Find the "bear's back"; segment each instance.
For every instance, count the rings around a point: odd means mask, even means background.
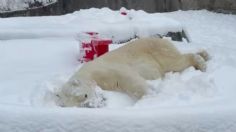
[[[127,44],[117,49],[107,53],[100,57],[94,60],[97,61],[106,61],[110,63],[117,63],[115,62],[121,63],[125,63],[127,64],[144,62],[151,59],[157,60],[161,60],[163,57],[168,56],[179,56],[180,54],[180,52],[167,40],[159,38],[142,38],[144,39],[140,39],[130,42]]]

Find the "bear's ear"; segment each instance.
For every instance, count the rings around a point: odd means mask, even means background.
[[[90,79],[89,84],[91,87],[96,87],[97,83],[95,82],[97,81],[91,80]]]
[[[75,79],[73,80],[72,80],[71,84],[74,86],[79,86],[81,83],[79,80]]]

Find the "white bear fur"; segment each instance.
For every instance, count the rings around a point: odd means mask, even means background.
[[[69,80],[62,88],[62,90],[59,96],[64,99],[64,106],[78,106],[92,96],[94,96],[94,87],[97,85],[103,89],[108,90],[121,91],[126,93],[132,97],[139,99],[148,93],[149,89],[146,80],[152,80],[156,79],[161,78],[168,72],[180,72],[189,67],[192,66],[202,71],[206,71],[206,66],[205,62],[208,58],[208,55],[206,51],[202,51],[198,53],[194,54],[191,53],[187,54],[181,54],[168,40],[157,38],[143,38],[131,42],[115,50],[105,54],[98,58],[94,60],[83,65]]]

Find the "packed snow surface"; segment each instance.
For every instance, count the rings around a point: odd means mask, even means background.
[[[12,132],[16,131],[27,132],[49,132],[86,131],[109,132],[130,131],[141,132],[145,131],[154,132],[160,131],[171,132],[188,132],[192,131],[211,132],[236,132],[236,82],[234,77],[236,73],[236,15],[219,14],[206,11],[180,11],[169,13],[164,13],[148,14],[142,11],[131,11],[129,16],[119,16],[119,11],[113,11],[106,9],[95,9],[83,10],[70,14],[62,16],[46,17],[24,17],[0,19],[0,113],[0,131],[5,132]],[[131,38],[135,33],[142,37],[155,35],[157,33],[164,33],[169,30],[173,30],[177,31],[185,28],[191,38],[191,43],[183,42],[174,42],[178,49],[184,52],[195,52],[201,49],[206,49],[212,57],[207,63],[208,68],[206,72],[201,72],[191,67],[180,73],[167,73],[164,79],[153,80],[148,82],[153,91],[152,94],[136,102],[123,93],[111,91],[101,91],[107,99],[105,107],[99,108],[64,108],[57,106],[53,97],[53,93],[57,87],[61,86],[81,65],[77,60],[79,55],[78,42],[76,39],[76,33],[83,31],[96,31],[100,32],[107,37],[112,37],[116,41]],[[113,45],[109,48],[112,50],[123,45]]]

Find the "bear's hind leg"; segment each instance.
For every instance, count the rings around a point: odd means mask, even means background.
[[[205,60],[202,56],[197,54],[193,54],[193,66],[197,69],[202,70],[200,71],[205,72],[207,67],[206,65],[206,61]]]
[[[208,61],[210,59],[210,55],[208,54],[206,50],[202,50],[196,53],[201,56],[205,61]]]
[[[179,69],[182,69],[180,70],[174,70],[177,71],[181,71],[191,66],[192,66],[196,69],[201,70],[203,72],[207,71],[206,70],[206,62],[204,58],[200,55],[196,53],[197,54],[190,53],[188,54],[183,54],[183,55],[182,59],[179,59],[177,64],[176,62],[176,67],[178,64]]]

